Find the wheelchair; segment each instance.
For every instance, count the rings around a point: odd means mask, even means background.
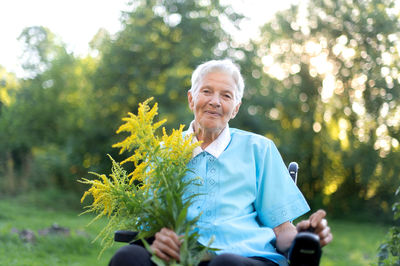
[[[320,262],[321,255],[322,253],[319,241],[319,237],[311,231],[305,232],[299,232],[296,236],[287,254],[283,254],[287,257],[288,264],[291,266],[318,266]],[[114,241],[118,242],[129,243],[134,243],[138,232],[129,231],[123,230],[117,230],[114,235]],[[291,162],[288,167],[289,173],[293,181],[297,184],[298,169],[299,169],[297,162]]]

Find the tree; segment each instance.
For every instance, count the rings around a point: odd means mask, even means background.
[[[187,91],[190,87],[190,77],[193,70],[199,63],[214,58],[226,56],[227,51],[218,48],[218,44],[230,41],[230,36],[222,29],[219,17],[223,16],[235,23],[241,18],[228,7],[222,7],[216,1],[205,5],[198,1],[180,1],[176,0],[162,1],[151,0],[145,1],[138,0],[132,2],[132,11],[125,13],[122,18],[123,29],[114,39],[102,44],[100,65],[94,78],[95,89],[100,101],[110,107],[100,115],[113,119],[106,118],[113,123],[107,126],[115,128],[121,118],[126,112],[135,108],[137,104],[150,96],[154,96],[159,105],[160,111],[168,120],[168,126],[176,127],[181,123],[190,123],[191,116],[187,105]]]
[[[17,79],[14,74],[7,72],[4,68],[0,66],[0,139],[4,141],[0,141],[0,173],[3,177],[0,182],[0,187],[7,187],[14,191],[16,186],[14,169],[13,164],[12,155],[9,151],[9,143],[8,145],[9,137],[9,129],[7,125],[11,120],[12,122],[12,117],[8,116],[7,112],[10,107],[15,101],[15,95],[18,91],[20,85]]]
[[[2,154],[7,157],[11,165],[8,169],[14,169],[16,174],[12,185],[3,188],[12,193],[25,190],[31,185],[38,186],[56,186],[64,188],[77,188],[76,181],[79,177],[74,175],[88,171],[83,165],[87,156],[84,147],[89,145],[85,143],[85,137],[89,137],[91,128],[87,128],[88,121],[93,113],[90,104],[91,85],[88,81],[89,73],[93,70],[95,62],[89,58],[76,58],[66,50],[65,45],[58,40],[49,30],[43,27],[32,27],[24,30],[20,37],[26,48],[24,56],[27,60],[23,66],[30,72],[30,77],[20,80],[20,87],[15,94],[15,99],[2,113],[0,120]]]
[[[394,8],[394,1],[387,0],[361,1],[343,1],[311,0],[306,10],[303,6],[293,6],[288,10],[277,14],[274,20],[264,26],[258,52],[261,64],[266,75],[260,78],[266,84],[273,82],[274,88],[263,88],[257,93],[275,99],[274,106],[265,108],[261,105],[256,106],[272,120],[281,125],[283,131],[279,132],[280,143],[290,156],[297,153],[305,179],[302,189],[308,198],[313,202],[327,206],[336,214],[347,214],[351,211],[367,207],[371,214],[389,210],[390,194],[395,190],[400,170],[395,162],[399,159],[399,93],[396,89],[399,85],[398,67],[400,63],[399,52],[396,48],[399,43],[398,34],[399,30],[398,15]],[[289,146],[296,147],[290,151]]]
[[[223,57],[228,53],[228,49],[219,49],[221,42],[229,41],[230,37],[221,27],[219,17],[224,16],[235,22],[241,18],[230,9],[216,4],[201,4],[197,1],[132,1],[132,10],[122,16],[123,30],[113,36],[101,29],[90,44],[98,53],[97,57],[78,58],[68,51],[60,40],[45,27],[29,27],[22,32],[20,39],[25,45],[24,66],[29,73],[29,77],[21,81],[21,88],[16,97],[16,103],[9,108],[7,116],[17,118],[3,123],[9,134],[9,150],[16,154],[22,163],[13,167],[20,169],[29,164],[29,174],[21,178],[20,183],[30,179],[29,183],[42,186],[55,186],[67,189],[80,189],[75,181],[90,170],[100,172],[109,168],[108,152],[117,158],[116,151],[111,150],[111,144],[117,142],[114,132],[121,123],[121,118],[141,101],[153,95],[159,103],[160,113],[169,120],[169,127],[176,127],[181,123],[188,123],[191,117],[187,104],[186,93],[190,85],[190,78],[193,68],[203,61],[217,57]]]

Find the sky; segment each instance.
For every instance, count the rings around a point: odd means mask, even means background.
[[[34,26],[44,26],[48,28],[62,40],[67,45],[68,49],[78,55],[86,55],[89,51],[89,42],[100,28],[105,28],[112,34],[117,32],[121,29],[120,20],[121,11],[129,8],[127,4],[128,0],[17,0],[0,0],[0,64],[10,72],[14,72],[19,76],[23,75],[19,59],[22,53],[21,45],[17,38],[25,27]],[[222,3],[230,3],[236,11],[244,13],[250,19],[243,26],[240,39],[253,38],[257,35],[259,26],[271,18],[276,11],[282,9],[289,7],[290,3],[294,3],[294,0],[281,0],[277,1],[261,0],[221,0]]]

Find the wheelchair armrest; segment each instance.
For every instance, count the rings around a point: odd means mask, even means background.
[[[137,236],[138,232],[122,230],[119,230],[114,233],[114,241],[118,242],[122,242],[129,243],[133,241],[134,241],[135,237]]]
[[[289,265],[294,266],[318,266],[319,264],[322,252],[321,249],[318,235],[310,232],[301,232],[296,235],[288,254]]]

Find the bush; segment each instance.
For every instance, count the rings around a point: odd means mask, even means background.
[[[392,209],[394,213],[394,219],[397,224],[390,228],[387,239],[384,243],[380,246],[378,256],[378,266],[389,265],[400,265],[400,222],[399,224],[400,216],[400,202],[399,198],[400,194],[400,187],[396,190],[395,196],[397,196],[397,202],[394,203]]]

